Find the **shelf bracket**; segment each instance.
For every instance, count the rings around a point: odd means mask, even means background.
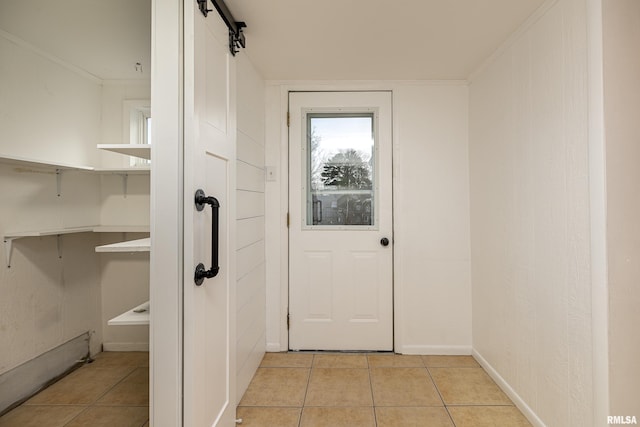
[[[5,251],[5,260],[7,268],[10,268],[11,259],[13,246],[12,243],[15,238],[11,237],[5,237],[4,239]]]
[[[123,194],[124,198],[127,198],[128,182],[128,176],[130,176],[126,173],[124,174],[122,174],[123,184]]]
[[[59,197],[61,196],[62,178],[62,170],[60,169],[56,169],[56,180],[57,196]]]
[[[62,239],[60,234],[58,234],[57,236],[56,234],[57,240],[57,246],[58,258],[61,259],[62,259]]]

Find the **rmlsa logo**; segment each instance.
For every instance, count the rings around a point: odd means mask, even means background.
[[[636,416],[608,416],[607,419],[607,423],[610,425],[624,425],[637,424],[637,421]]]

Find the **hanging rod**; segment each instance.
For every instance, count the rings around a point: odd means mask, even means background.
[[[242,21],[236,21],[224,1],[225,0],[210,0],[229,29],[229,48],[232,55],[235,56],[239,49],[246,47],[246,41],[243,32],[243,28],[246,28],[246,23]],[[196,0],[200,10],[205,17],[207,17],[209,12],[214,9],[208,9],[207,2],[209,0]]]

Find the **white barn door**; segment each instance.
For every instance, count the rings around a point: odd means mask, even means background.
[[[184,331],[184,426],[202,427],[217,426],[233,426],[235,419],[235,295],[234,291],[235,265],[234,249],[235,235],[235,143],[236,137],[234,61],[228,47],[228,29],[215,11],[206,17],[198,10],[196,1],[189,1],[185,3],[184,38],[185,53],[184,68]],[[199,263],[206,270],[217,267],[213,258],[217,258],[219,269],[215,277],[202,279],[200,284],[195,283],[194,270]],[[216,199],[198,209],[194,201],[195,191],[201,189],[205,196]]]
[[[152,68],[152,110],[153,124],[151,228],[152,232],[151,265],[151,424],[157,427],[202,427],[235,425],[235,294],[233,286],[235,275],[235,142],[236,136],[234,62],[227,48],[227,28],[215,11],[205,18],[198,9],[196,1],[164,0],[153,2]],[[208,269],[212,268],[212,248],[213,208],[207,204],[201,211],[196,208],[195,195],[197,188],[218,201],[218,274],[198,286],[194,281],[194,270],[200,262]]]

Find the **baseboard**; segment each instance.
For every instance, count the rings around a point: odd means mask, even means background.
[[[103,345],[103,351],[118,351],[125,352],[138,351],[142,351],[149,352],[149,342],[134,343],[130,343],[106,342]]]
[[[89,331],[54,348],[26,362],[11,370],[0,375],[0,415],[33,395],[49,384],[81,363],[89,356]]]
[[[472,350],[471,346],[451,346],[429,345],[405,345],[400,348],[395,350],[397,353],[409,355],[472,355]]]
[[[280,343],[266,343],[265,351],[268,352],[280,352],[287,351],[285,348],[284,351],[281,347]]]
[[[514,403],[534,427],[546,427],[545,425],[535,413],[515,391],[489,363],[482,356],[475,348],[473,351],[473,356],[489,375]]]

